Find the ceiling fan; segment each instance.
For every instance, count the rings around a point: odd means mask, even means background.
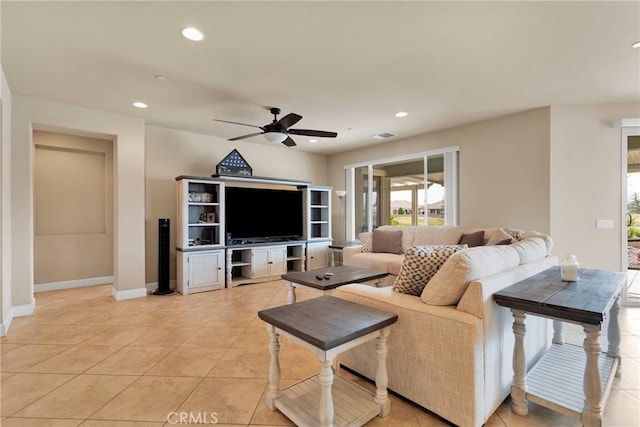
[[[230,141],[235,141],[259,135],[264,135],[266,139],[272,142],[280,142],[289,147],[297,146],[295,142],[289,135],[298,135],[334,138],[338,135],[336,132],[302,129],[290,129],[288,128],[301,120],[302,116],[294,113],[290,113],[278,120],[277,117],[282,110],[274,107],[269,110],[274,117],[272,122],[263,126],[259,126],[225,120],[213,119],[215,121],[253,127],[261,129],[263,131],[227,139]]]

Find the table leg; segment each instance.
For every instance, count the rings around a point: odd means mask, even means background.
[[[558,344],[562,345],[564,344],[563,333],[563,324],[561,321],[557,320],[553,320],[553,328],[554,332],[552,342],[554,344]]]
[[[586,363],[584,375],[584,386],[585,402],[582,414],[582,422],[585,427],[600,427],[602,424],[602,408],[600,404],[601,394],[601,388],[598,361],[601,348],[600,344],[598,340],[600,333],[600,325],[583,325],[586,336],[584,343],[584,347],[586,354]]]
[[[285,281],[285,283],[288,289],[287,298],[287,303],[290,304],[294,304],[296,301],[295,287],[292,281]]]
[[[275,402],[282,394],[280,388],[280,376],[279,353],[280,348],[279,335],[276,331],[274,325],[267,324],[267,328],[270,338],[269,346],[270,354],[269,379],[269,386],[266,398],[266,403],[270,410],[276,410]]]
[[[528,411],[526,397],[526,361],[524,347],[524,337],[526,332],[525,319],[525,312],[520,310],[510,309],[514,318],[514,322],[512,327],[515,339],[513,359],[513,368],[514,374],[511,389],[512,411],[519,415],[527,415]]]
[[[376,340],[376,352],[378,360],[376,375],[375,379],[376,387],[376,395],[373,401],[379,405],[380,405],[380,416],[383,417],[389,414],[391,410],[387,389],[388,385],[388,376],[386,358],[387,358],[388,350],[386,342],[390,331],[388,326],[380,330],[380,334]]]
[[[334,376],[332,367],[333,359],[320,361],[320,371],[318,376],[320,385],[320,395],[319,418],[321,427],[333,427],[334,411],[333,401],[331,392]]]
[[[620,309],[620,296],[618,296],[610,311],[610,316],[608,328],[608,348],[607,355],[618,359],[618,364],[615,376],[620,377],[621,375],[621,369],[620,346],[621,334],[619,321],[618,317]]]

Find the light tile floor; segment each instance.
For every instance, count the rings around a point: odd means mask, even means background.
[[[111,298],[111,286],[105,286],[49,292],[36,294],[37,307],[34,315],[15,319],[8,336],[1,339],[1,423],[3,427],[154,427],[176,425],[176,414],[168,421],[168,415],[175,412],[187,412],[201,417],[202,425],[210,425],[214,411],[219,425],[283,426],[291,424],[281,413],[270,411],[264,404],[269,362],[266,327],[256,316],[258,310],[287,303],[283,282],[277,281],[191,295],[156,296],[117,302]],[[639,307],[621,310],[623,376],[615,381],[604,415],[604,426],[640,426],[640,311]],[[526,418],[511,413],[508,398],[487,423],[486,427],[549,426],[579,426],[581,422],[529,403],[530,413]],[[392,413],[388,417],[372,419],[368,426],[445,426],[449,424],[425,410],[392,395]],[[281,358],[283,386],[317,372],[318,362],[309,352],[283,339]],[[566,341],[581,344],[583,337],[578,326],[567,326]],[[339,374],[348,376],[368,388],[375,388],[369,383],[342,370]],[[318,295],[312,291],[298,290],[300,300]]]

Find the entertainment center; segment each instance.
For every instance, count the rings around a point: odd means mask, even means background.
[[[279,279],[282,274],[326,267],[330,261],[329,247],[331,243],[331,187],[314,186],[304,181],[294,181],[266,178],[232,176],[198,177],[181,175],[177,177],[177,290],[183,294],[199,292]]]

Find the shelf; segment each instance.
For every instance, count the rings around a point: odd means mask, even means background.
[[[586,355],[583,347],[569,344],[558,345],[554,344],[544,356],[531,370],[526,376],[527,386],[527,399],[546,407],[557,410],[555,406],[565,408],[575,417],[579,417],[584,407],[584,393],[583,382],[586,360]],[[601,353],[598,360],[600,378],[601,396],[600,404],[604,406],[618,365],[618,360]]]
[[[188,205],[191,206],[219,206],[220,204],[216,202],[209,203],[201,202],[188,202]]]
[[[286,260],[289,261],[300,260],[303,258],[299,256],[289,256],[291,257],[287,257]]]
[[[312,205],[309,207],[314,208],[328,208],[328,206],[326,205]]]
[[[334,426],[361,426],[378,415],[381,410],[380,406],[374,402],[374,394],[338,375],[335,375],[332,390],[334,409]],[[304,425],[308,426],[319,425],[318,419],[320,399],[320,388],[318,375],[316,375],[286,388],[282,390],[282,396],[276,399],[275,405],[281,412],[297,425]]]
[[[195,227],[200,226],[207,227],[218,226],[221,224],[219,223],[189,223],[188,226],[191,227]]]
[[[326,224],[329,222],[325,220],[321,220],[319,221],[310,221],[311,224]]]
[[[231,265],[232,267],[249,266],[252,264],[249,262],[232,262]]]

